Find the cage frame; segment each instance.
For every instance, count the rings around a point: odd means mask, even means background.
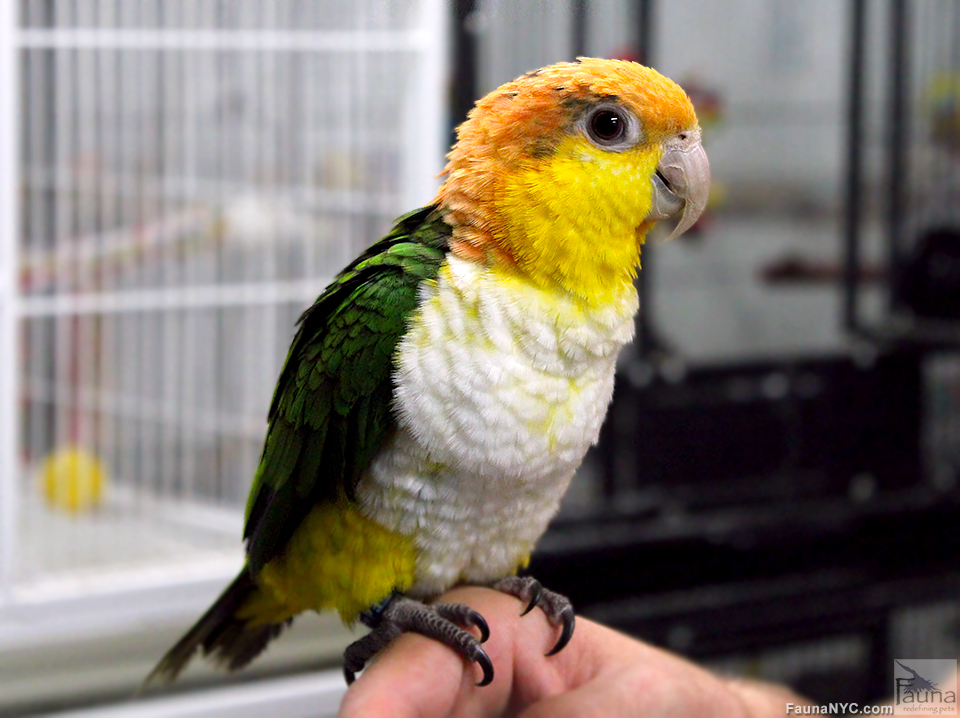
[[[887,14],[889,55],[885,72],[884,129],[887,133],[882,183],[879,193],[884,203],[882,214],[884,253],[888,271],[888,286],[884,316],[878,321],[867,321],[862,316],[864,224],[869,199],[866,184],[867,142],[866,133],[869,13],[880,8],[880,4],[859,0],[849,0],[849,50],[847,70],[848,103],[846,113],[844,184],[845,201],[842,222],[842,282],[841,323],[853,339],[877,345],[914,346],[930,351],[960,348],[960,322],[912,317],[905,309],[899,286],[906,257],[905,249],[908,214],[908,189],[907,174],[911,116],[911,90],[910,81],[912,4],[910,0],[887,0],[885,9]]]
[[[382,49],[390,33],[370,31],[358,47],[356,32],[318,29],[262,32],[219,29],[171,37],[172,30],[33,29],[25,28],[19,2],[0,3],[0,590],[0,648],[13,649],[36,644],[56,645],[101,631],[123,632],[125,628],[198,615],[242,566],[241,536],[237,534],[237,561],[209,562],[177,576],[146,570],[126,573],[119,582],[113,574],[99,583],[69,576],[36,586],[19,586],[17,578],[20,509],[24,471],[22,456],[20,360],[23,321],[36,315],[113,310],[119,297],[85,297],[89,306],[67,307],[60,305],[76,296],[23,298],[19,287],[20,237],[24,219],[19,190],[22,175],[20,142],[24,109],[21,81],[24,53],[33,48],[143,48],[142,42],[159,49],[189,46],[211,49],[287,50],[291,48],[309,52],[347,51],[351,53]],[[400,180],[403,205],[430,200],[437,187],[436,170],[441,169],[448,136],[446,82],[449,69],[449,0],[422,0],[417,26],[402,33],[401,46],[417,55],[417,73],[410,90],[418,96],[415,117],[401,118],[404,156],[423,158],[406,164]],[[303,294],[305,308],[317,293],[304,294],[304,286],[294,286],[289,292]]]

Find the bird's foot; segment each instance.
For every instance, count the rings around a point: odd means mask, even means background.
[[[525,615],[539,606],[553,626],[562,626],[561,634],[556,644],[546,655],[551,656],[556,654],[568,644],[573,634],[575,625],[575,615],[572,604],[567,597],[544,588],[536,579],[528,576],[510,576],[493,584],[492,588],[517,598],[526,603],[526,607],[521,615]]]
[[[466,659],[479,665],[483,672],[483,678],[477,685],[486,687],[493,679],[494,672],[492,662],[481,646],[489,637],[489,629],[484,617],[464,604],[442,604],[428,605],[395,593],[384,607],[374,614],[366,614],[360,619],[373,629],[369,634],[349,645],[344,652],[344,674],[348,685],[355,681],[356,673],[362,670],[367,662],[396,638],[406,632],[415,632],[434,639],[451,648]],[[461,627],[476,627],[480,633],[480,640]]]

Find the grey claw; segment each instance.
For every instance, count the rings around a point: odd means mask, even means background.
[[[476,655],[473,660],[483,669],[483,679],[479,682],[475,684],[479,687],[483,687],[489,685],[492,681],[494,677],[494,668],[491,660],[483,649],[478,647]]]
[[[489,639],[490,633],[489,627],[483,616],[476,611],[463,604],[435,604],[433,607],[440,615],[457,625],[469,627],[476,627],[480,633],[479,643],[484,643]]]
[[[575,626],[575,615],[572,608],[568,607],[562,612],[561,616],[563,623],[561,635],[553,648],[545,655],[549,657],[558,653],[567,646],[573,635]]]
[[[368,624],[373,629],[366,635],[348,646],[344,652],[344,676],[348,685],[353,683],[358,672],[363,670],[367,662],[404,632],[412,631],[434,639],[454,650],[467,660],[479,664],[483,672],[483,679],[477,686],[485,686],[492,682],[494,674],[493,663],[479,644],[490,637],[489,627],[482,615],[464,604],[445,604],[427,605],[395,593],[376,615],[371,612]],[[478,628],[480,640],[461,626]]]
[[[544,588],[537,580],[529,576],[510,576],[493,583],[493,588],[524,601],[527,605],[521,616],[526,615],[535,607],[539,606],[553,626],[562,625],[561,634],[556,644],[546,656],[553,656],[565,647],[571,639],[575,628],[575,615],[569,599],[562,595]]]
[[[454,629],[454,633],[447,633],[445,638],[439,633],[429,634],[458,651],[463,657],[477,664],[482,668],[484,677],[476,686],[486,686],[493,680],[494,670],[492,662],[480,644],[489,639],[490,633],[489,626],[482,615],[465,604],[434,604],[431,608],[440,616],[456,626],[476,627],[480,633],[479,642],[473,635],[459,629]]]
[[[521,614],[521,617],[526,615],[539,605],[543,592],[542,586],[539,582],[535,581],[530,584],[529,589],[531,597],[527,606]]]
[[[482,615],[475,611],[471,611],[470,624],[475,627],[480,631],[480,638],[479,640],[481,644],[486,642],[490,636],[490,630],[486,621]]]

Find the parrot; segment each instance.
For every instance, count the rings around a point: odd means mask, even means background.
[[[434,202],[397,219],[391,231],[343,269],[301,317],[270,404],[265,441],[248,500],[243,536],[247,561],[239,574],[201,618],[159,662],[146,681],[172,682],[197,653],[232,671],[246,666],[302,611],[336,611],[349,627],[359,621],[371,630],[344,650],[344,673],[348,683],[397,636],[412,631],[440,641],[483,671],[479,686],[493,681],[494,668],[482,645],[491,631],[482,615],[465,605],[431,602],[447,590],[461,584],[486,586],[517,597],[528,612],[539,607],[560,634],[549,656],[565,648],[574,631],[575,616],[571,601],[522,573],[590,445],[595,444],[612,397],[617,353],[632,340],[639,302],[635,284],[646,234],[657,221],[680,215],[670,239],[691,227],[707,204],[711,173],[693,106],[682,88],[655,70],[630,61],[580,58],[527,73],[480,98],[459,128]]]

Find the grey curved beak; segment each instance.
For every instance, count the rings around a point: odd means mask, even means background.
[[[694,224],[705,209],[709,197],[710,179],[709,161],[701,143],[700,129],[682,133],[664,142],[664,152],[653,179],[653,203],[646,220],[651,221],[661,220],[674,215],[682,209],[683,213],[678,224],[668,239],[672,239],[682,234]]]

